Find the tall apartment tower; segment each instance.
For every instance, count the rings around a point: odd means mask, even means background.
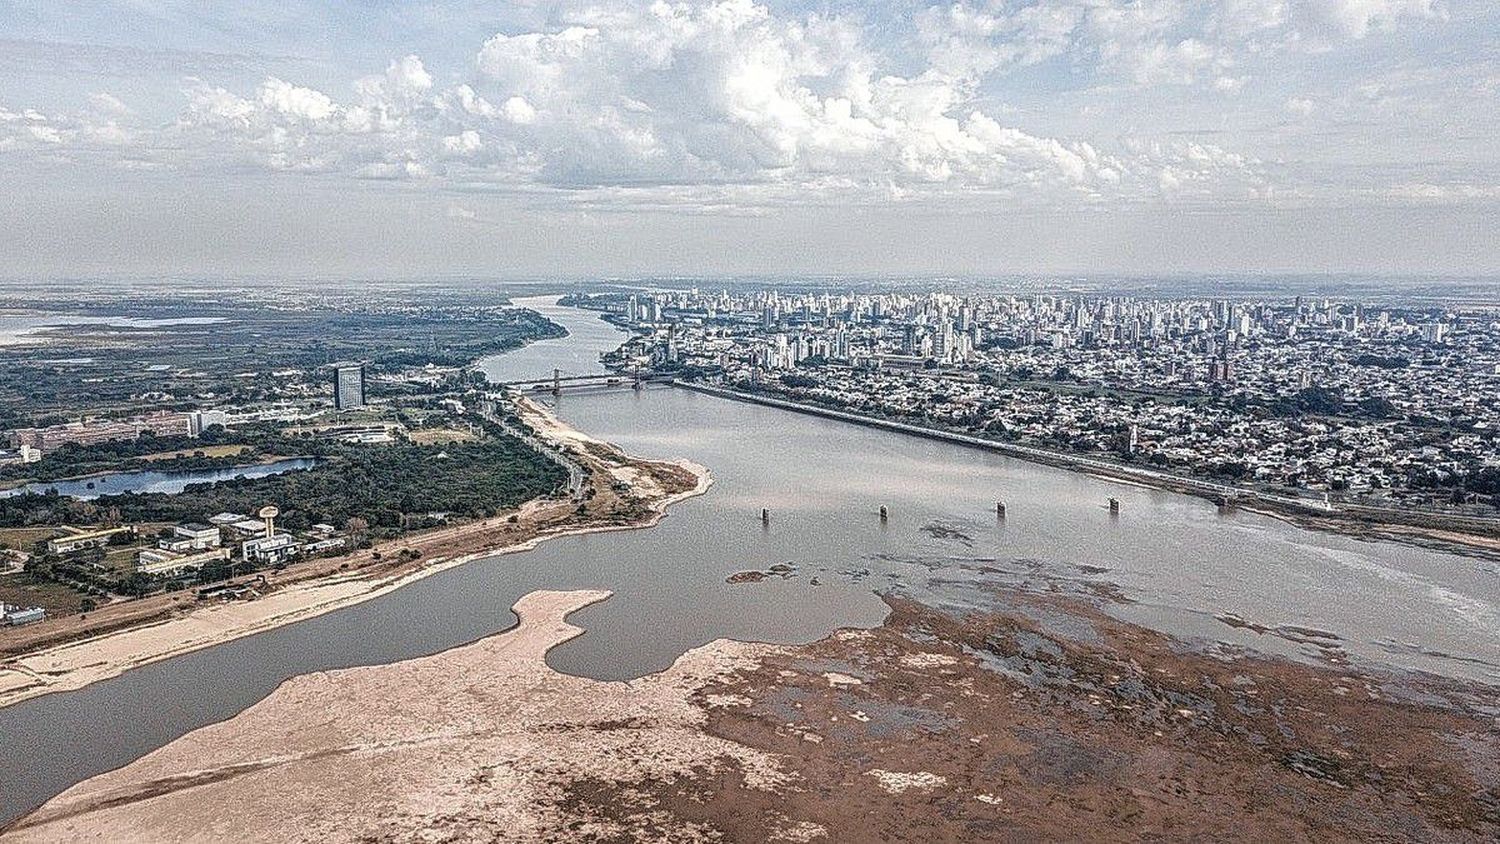
[[[334,394],[336,410],[349,410],[363,407],[366,403],[364,364],[356,363],[339,364],[334,367],[335,377]]]

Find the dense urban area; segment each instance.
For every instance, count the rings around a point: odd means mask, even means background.
[[[1310,499],[1435,508],[1484,516],[1500,504],[1500,404],[1500,315],[1491,307],[1385,305],[1300,296],[1248,300],[1087,295],[958,295],[942,292],[857,294],[822,291],[794,293],[687,290],[577,297],[578,303],[603,308],[639,334],[614,362],[622,368],[668,369],[687,380],[1046,449]]]

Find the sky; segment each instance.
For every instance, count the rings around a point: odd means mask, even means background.
[[[1500,2],[1480,0],[900,0],[885,3],[694,0],[675,2],[409,0],[178,2],[174,0],[0,1],[0,277],[184,275],[335,277],[685,275],[1300,272],[1481,275],[1500,272]]]

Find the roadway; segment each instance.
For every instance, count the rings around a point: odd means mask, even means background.
[[[569,475],[568,492],[570,499],[577,501],[581,500],[585,477],[582,467],[558,450],[551,446],[528,430],[513,425],[481,407],[478,413],[482,418],[500,427],[509,434],[521,440],[549,458],[567,471]]]

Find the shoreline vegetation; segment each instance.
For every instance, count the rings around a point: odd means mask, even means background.
[[[667,506],[705,491],[712,482],[708,469],[686,461],[655,461],[632,457],[565,424],[543,406],[523,397],[517,400],[518,416],[538,437],[582,467],[586,485],[578,497],[538,498],[490,518],[415,534],[342,556],[304,561],[267,575],[269,592],[254,601],[201,605],[189,589],[106,606],[86,615],[0,632],[0,708],[53,692],[75,690],[136,667],[310,618],[383,595],[411,582],[480,558],[528,550],[545,540],[561,536],[653,526],[665,515]]]
[[[1184,494],[1278,519],[1301,528],[1339,533],[1366,540],[1391,541],[1490,559],[1500,559],[1500,522],[1416,511],[1399,512],[1358,505],[1334,505],[1326,509],[1316,501],[1301,501],[1285,496],[1275,496],[1174,475],[1115,464],[1088,457],[1007,443],[977,436],[880,418],[777,397],[680,380],[672,385],[703,394],[984,449],[1036,463],[1088,474],[1105,480]]]

